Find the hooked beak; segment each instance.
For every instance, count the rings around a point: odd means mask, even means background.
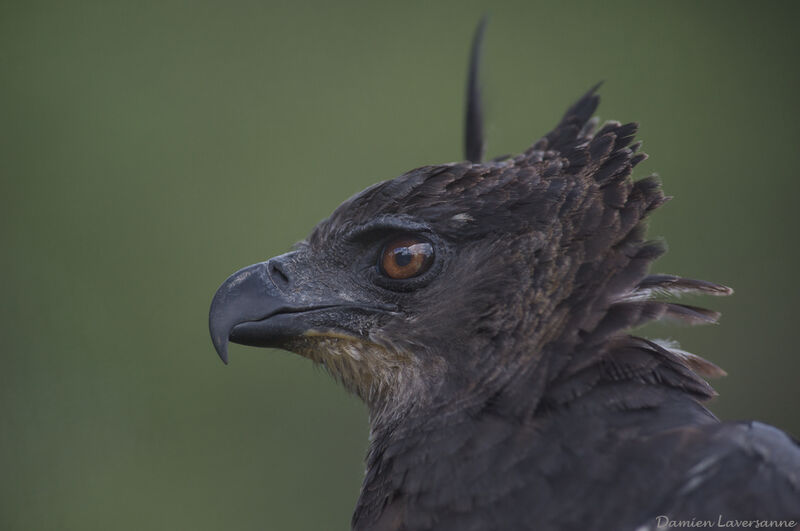
[[[269,318],[281,313],[299,311],[290,305],[269,276],[269,262],[263,262],[246,267],[231,275],[218,289],[212,301],[209,317],[209,328],[213,344],[222,361],[227,364],[228,360],[227,346],[229,341],[256,346],[277,346],[277,340],[289,330],[281,330],[279,322],[271,323],[272,326],[264,326]],[[258,337],[254,337],[253,329],[259,329]]]
[[[282,348],[292,351],[297,347],[298,340],[304,336],[329,333],[338,336],[359,336],[376,317],[397,311],[396,305],[355,302],[332,293],[330,288],[302,274],[303,268],[296,267],[294,253],[287,253],[264,262],[245,267],[230,276],[218,289],[212,301],[209,316],[209,329],[214,347],[224,363],[228,363],[228,343],[233,342],[247,346]]]

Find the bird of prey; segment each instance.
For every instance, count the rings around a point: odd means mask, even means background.
[[[760,422],[721,422],[702,405],[716,394],[705,378],[724,374],[719,367],[670,343],[631,335],[630,330],[649,321],[669,320],[692,324],[715,322],[718,313],[674,301],[678,294],[730,295],[731,289],[718,284],[647,271],[664,250],[662,244],[645,238],[645,218],[668,200],[654,176],[633,180],[632,169],[646,157],[634,140],[637,124],[609,122],[601,126],[592,118],[599,100],[594,87],[569,108],[555,128],[521,154],[484,162],[478,77],[481,25],[472,48],[467,103],[466,161],[421,167],[370,187],[344,202],[292,251],[235,272],[218,289],[210,308],[210,331],[216,351],[227,364],[227,343],[286,349],[313,360],[364,401],[369,409],[370,439],[365,476],[351,525],[355,530],[647,530],[674,527],[777,527],[798,529],[800,518],[800,445],[783,432]]]

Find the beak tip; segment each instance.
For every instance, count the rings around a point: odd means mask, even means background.
[[[228,365],[228,347],[230,330],[233,326],[229,319],[226,319],[224,314],[221,314],[217,306],[217,299],[216,295],[209,314],[209,331],[214,348],[220,358],[224,364]]]
[[[214,345],[216,351],[219,357],[226,366],[228,363],[228,340],[227,336],[223,337],[214,337],[212,334],[212,341]]]

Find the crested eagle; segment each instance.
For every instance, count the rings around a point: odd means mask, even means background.
[[[318,363],[369,406],[370,439],[365,476],[351,525],[357,530],[484,530],[549,529],[648,530],[690,523],[712,528],[735,523],[798,529],[800,518],[800,445],[780,430],[758,422],[721,422],[702,404],[716,394],[705,378],[724,374],[718,366],[671,343],[630,335],[630,329],[658,319],[697,324],[716,322],[718,313],[674,301],[679,294],[728,295],[731,289],[711,282],[648,272],[651,263],[664,252],[663,244],[645,238],[645,218],[668,199],[654,176],[633,180],[632,169],[646,157],[635,140],[636,123],[599,122],[592,118],[599,102],[595,87],[577,101],[552,131],[521,154],[485,162],[478,75],[482,22],[473,41],[469,71],[464,162],[421,167],[368,188],[343,203],[290,252],[235,272],[218,289],[210,309],[210,331],[215,349],[227,364],[227,342],[290,350]]]

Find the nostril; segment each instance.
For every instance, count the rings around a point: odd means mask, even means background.
[[[270,261],[268,269],[269,275],[274,285],[280,289],[288,287],[289,283],[289,278],[283,270],[280,264],[276,262]]]

